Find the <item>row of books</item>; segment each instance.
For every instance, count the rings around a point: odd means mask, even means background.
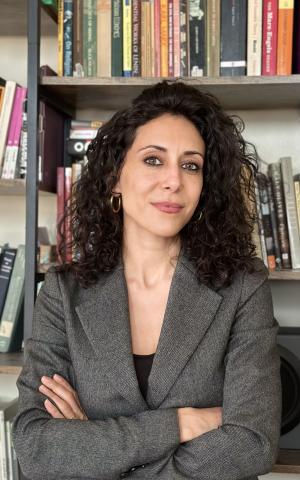
[[[13,419],[17,413],[18,401],[18,397],[9,399],[3,398],[1,394],[0,401],[0,480],[19,480],[21,477],[18,461],[15,450],[12,438],[12,423]]]
[[[300,269],[300,173],[293,173],[292,157],[281,157],[278,162],[269,163],[266,173],[260,172],[255,182],[256,200],[256,207],[258,222],[256,231],[260,239],[256,243],[260,256],[269,270],[286,269]]]
[[[300,32],[299,3],[291,0],[115,0],[58,0],[58,76],[88,76],[108,77],[119,76],[168,77],[230,76],[239,75],[288,75],[292,73],[300,73]]]

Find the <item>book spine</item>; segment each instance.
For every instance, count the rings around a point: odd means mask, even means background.
[[[237,3],[236,0],[222,0],[221,7],[221,76],[227,76],[246,75],[246,51],[247,42],[246,38],[247,32],[247,0],[241,0]]]
[[[154,0],[154,37],[155,47],[154,45],[155,53],[155,77],[160,77],[161,75],[161,48],[160,43],[161,33],[160,12],[160,0]]]
[[[205,41],[205,28],[206,6],[206,0],[190,0],[189,7],[189,35],[190,57],[190,69],[189,74],[193,77],[201,77],[205,75],[206,66],[205,65],[206,52]]]
[[[21,87],[17,86],[16,89],[12,109],[9,125],[7,139],[3,163],[3,168],[1,178],[9,178],[10,165],[11,163],[12,150],[14,143],[16,125],[17,121],[17,117],[19,112],[20,106],[21,91]]]
[[[111,77],[111,66],[112,44],[111,45],[112,38],[111,25],[112,9],[111,0],[97,0],[97,73],[98,77]]]
[[[13,477],[12,455],[11,446],[11,432],[10,425],[11,421],[6,419],[5,424],[6,440],[7,460],[7,479],[10,480],[14,480]]]
[[[15,127],[12,150],[11,158],[9,167],[8,176],[7,178],[14,179],[15,177],[17,165],[17,161],[19,149],[21,135],[22,123],[22,116],[23,104],[27,94],[27,88],[22,86],[19,95]]]
[[[13,106],[16,89],[16,82],[12,81],[7,81],[6,83],[4,96],[2,108],[0,115],[0,177],[2,173],[3,162],[8,132]]]
[[[262,257],[261,257],[266,267],[268,268],[268,261],[266,245],[265,238],[264,227],[262,217],[261,203],[260,200],[259,189],[257,181],[257,179],[254,183],[255,196],[256,204],[256,214],[257,218],[258,232],[260,240],[260,244]]]
[[[154,0],[150,0],[150,27],[150,44],[151,62],[151,66],[150,73],[151,77],[155,77],[155,27],[154,6]]]
[[[83,54],[84,68],[84,72],[86,76],[97,76],[97,19],[96,0],[83,0],[83,29],[84,47]]]
[[[248,0],[248,22],[247,45],[247,76],[257,75],[261,75],[261,65],[262,29],[262,6],[263,0]]]
[[[72,57],[73,51],[73,0],[64,0],[63,11],[63,71],[64,76],[73,76],[73,61]]]
[[[173,14],[173,0],[168,0],[168,76],[174,77],[174,35]]]
[[[291,261],[289,241],[286,215],[285,211],[284,198],[282,176],[280,164],[275,162],[268,165],[268,173],[272,183],[272,187],[274,196],[274,203],[275,203],[278,231],[280,250],[281,254],[282,268],[287,269],[292,268]]]
[[[5,437],[5,426],[4,413],[3,409],[0,409],[0,479],[6,480],[7,478],[7,461],[6,456]]]
[[[147,21],[146,36],[146,72],[148,77],[151,77],[152,69],[152,61],[151,40],[151,15],[150,0],[146,1],[146,17]]]
[[[132,76],[132,0],[123,0],[123,76],[128,77]]]
[[[28,134],[27,129],[28,131],[27,120],[27,99],[25,99],[23,103],[22,120],[22,126],[21,133],[19,162],[18,171],[19,169],[18,174],[19,178],[23,179],[26,177],[27,165],[27,138]]]
[[[180,76],[188,76],[189,72],[189,30],[188,26],[189,24],[188,5],[187,0],[180,0]]]
[[[293,50],[292,69],[292,73],[296,74],[300,74],[300,2],[296,1],[294,5],[294,15],[293,36]]]
[[[17,250],[13,248],[5,248],[3,252],[3,256],[0,268],[0,320],[4,308],[7,292],[12,273],[16,255]]]
[[[122,0],[113,0],[112,5],[112,63],[111,68],[112,76],[123,76],[123,35],[122,12]]]
[[[298,226],[300,232],[300,178],[299,181],[295,175],[294,178],[294,186],[295,192],[296,204],[298,220]]]
[[[173,5],[173,29],[174,35],[173,33],[174,50],[173,55],[174,53],[174,76],[179,78],[180,74],[180,0],[174,0]]]
[[[206,56],[207,76],[219,76],[220,72],[220,20],[221,22],[220,1],[222,0],[211,0],[207,2],[207,9],[206,38]]]
[[[277,36],[278,14],[278,4],[277,0],[263,0],[263,22],[262,45],[262,75],[276,75],[277,69]]]
[[[141,4],[140,0],[132,0],[132,76],[141,76],[141,24],[142,20],[141,15]],[[143,6],[143,1],[142,4]]]
[[[74,0],[73,9],[73,52],[72,56],[73,64],[73,77],[84,77],[83,62],[83,5],[82,0]]]
[[[19,245],[14,265],[10,283],[9,284],[7,295],[1,318],[0,331],[0,352],[9,352],[11,345],[14,340],[14,335],[15,335],[22,305],[24,294],[25,266],[25,245]]]
[[[65,178],[64,167],[60,166],[62,167],[57,167],[57,228],[56,237],[57,249],[56,253],[59,265],[63,262],[63,258],[59,254],[58,248],[61,244],[62,240],[62,235],[65,235],[65,230],[64,223],[62,220],[64,216],[65,188]]]
[[[292,71],[292,49],[293,27],[293,22],[294,0],[279,0],[278,17],[278,32],[277,55],[277,75],[290,75]]]
[[[161,31],[161,77],[168,77],[168,0],[161,0],[160,5],[160,9]]]
[[[65,225],[66,251],[66,262],[71,263],[73,259],[72,254],[71,241],[72,243],[72,228],[71,221],[69,213],[65,219]],[[65,193],[64,203],[68,208],[70,204],[72,199],[72,166],[68,167],[65,167],[64,171],[65,177],[65,184],[64,195]]]
[[[280,159],[282,175],[284,195],[289,238],[291,258],[292,267],[296,269],[296,268],[300,268],[300,238],[298,224],[297,211],[294,187],[292,164],[292,160],[291,157],[283,157]]]
[[[64,0],[58,0],[58,13],[57,17],[58,23],[58,55],[57,72],[58,76],[63,76],[64,70],[64,58],[63,49],[64,31],[64,27],[63,23],[64,21]]]
[[[274,242],[271,221],[270,207],[268,195],[267,182],[266,176],[263,176],[263,182],[259,183],[258,187],[260,198],[260,203],[262,219],[264,234],[266,248],[268,268],[271,270],[275,270],[276,266]]]
[[[276,267],[279,269],[283,268],[282,267],[281,257],[280,250],[279,239],[278,234],[278,230],[276,214],[273,192],[272,188],[272,184],[269,177],[267,177],[268,179],[267,189],[268,191],[268,197],[270,209],[270,215],[272,231],[272,234],[274,242],[275,257]]]

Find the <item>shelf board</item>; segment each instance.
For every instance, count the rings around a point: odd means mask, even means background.
[[[16,36],[20,37],[22,36],[27,37],[27,2],[24,0],[2,0],[1,5],[0,28],[1,36]],[[57,24],[55,21],[56,16],[52,9],[41,4],[42,7],[41,12],[41,34],[47,36],[57,36]]]
[[[269,280],[289,280],[300,281],[300,269],[296,269],[292,270],[284,270],[270,271],[269,269]]]
[[[24,359],[24,353],[22,352],[14,352],[12,353],[0,353],[0,374],[19,374],[22,368],[23,363]]]
[[[26,180],[24,179],[4,179],[0,178],[0,196],[3,195],[16,195],[25,196],[26,194]],[[39,194],[43,196],[49,196],[56,195],[55,193],[39,190]]]
[[[300,75],[291,75],[289,76],[265,76],[209,77],[200,77],[196,78],[186,77],[180,77],[184,82],[205,92],[209,92],[217,96],[224,108],[228,110],[249,109],[300,108]],[[89,108],[109,110],[117,110],[127,107],[132,99],[138,95],[145,88],[163,80],[163,78],[125,77],[86,77],[82,78],[72,77],[45,76],[40,78],[41,92],[47,97],[54,98],[70,109],[80,109]]]

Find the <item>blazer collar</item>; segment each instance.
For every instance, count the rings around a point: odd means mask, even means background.
[[[100,368],[115,389],[138,409],[142,411],[147,407],[154,409],[158,408],[163,401],[182,370],[206,333],[216,314],[223,297],[197,280],[195,267],[187,257],[183,249],[181,249],[172,280],[161,332],[148,381],[147,397],[145,402],[140,390],[135,370],[132,349],[128,302],[128,295],[123,263],[121,255],[115,269],[107,275],[106,281],[87,290],[88,299],[75,308],[88,338],[96,355],[96,363],[95,368]]]

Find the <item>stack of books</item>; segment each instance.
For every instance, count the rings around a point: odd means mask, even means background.
[[[238,75],[288,75],[292,73],[300,73],[300,36],[299,3],[291,0],[115,0],[58,0],[58,76],[110,77],[117,76],[167,77],[233,76]]]

